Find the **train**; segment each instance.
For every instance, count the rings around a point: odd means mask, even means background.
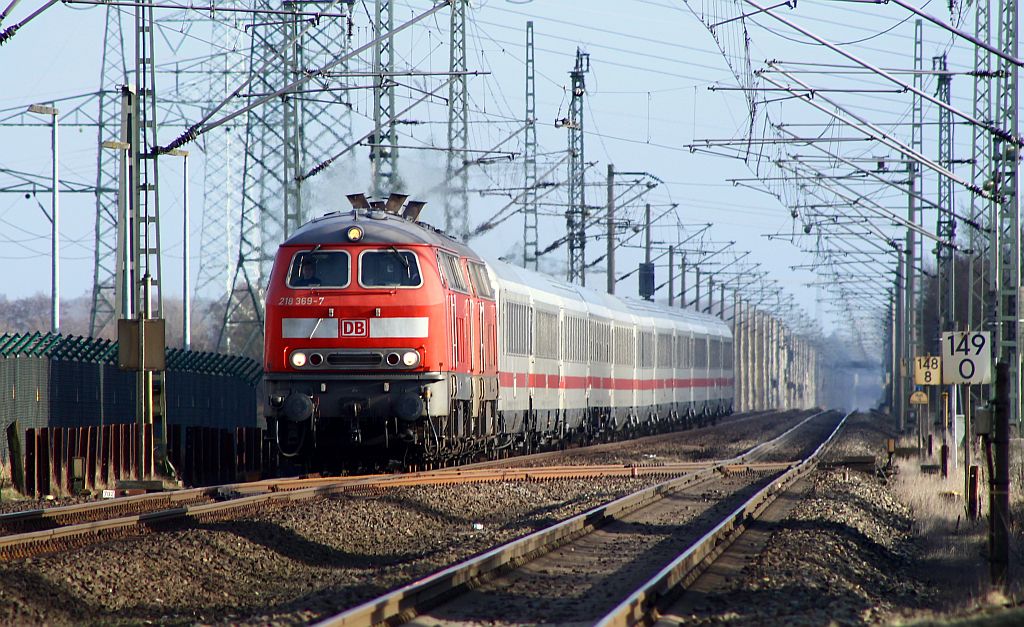
[[[733,411],[734,385],[732,336],[729,326],[717,317],[647,301],[618,298],[484,255],[418,219],[425,203],[394,193],[383,201],[371,201],[363,194],[348,195],[352,207],[315,218],[296,230],[277,250],[266,296],[264,358],[267,431],[282,456],[320,464],[366,463],[440,464],[530,452],[545,448],[612,439],[710,421]]]

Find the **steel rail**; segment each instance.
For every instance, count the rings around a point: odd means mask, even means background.
[[[785,492],[792,483],[815,468],[819,455],[834,439],[854,412],[850,411],[839,423],[830,435],[801,463],[788,471],[749,499],[696,543],[680,555],[598,622],[598,627],[615,627],[636,625],[648,619],[660,600],[670,595],[680,583],[695,577],[695,573],[709,557],[715,557],[727,548],[742,532],[749,523],[754,520],[780,495]]]
[[[721,460],[665,463],[577,465],[493,468],[495,464],[539,460],[561,455],[566,451],[552,451],[508,460],[499,460],[464,466],[399,474],[375,474],[344,477],[294,477],[145,494],[59,507],[39,509],[0,515],[0,528],[12,531],[0,537],[0,562],[56,551],[131,534],[133,529],[176,520],[203,519],[251,510],[282,499],[297,500],[365,490],[382,490],[408,486],[517,481],[575,480],[599,477],[628,477],[675,476],[718,468],[724,473],[781,471],[794,462],[751,462],[740,457]],[[579,449],[592,453],[616,449],[645,439],[607,443]],[[755,412],[733,422],[743,422],[771,412]],[[29,531],[17,532],[24,527],[36,527]]]
[[[0,528],[50,521],[59,525],[61,520],[112,512],[123,513],[140,513],[154,504],[163,503],[179,504],[206,500],[227,498],[234,494],[248,494],[262,492],[288,491],[323,483],[339,481],[337,477],[329,478],[310,478],[290,477],[249,482],[148,493],[49,508],[43,508],[0,514]]]
[[[0,536],[0,562],[61,550],[62,546],[77,547],[93,542],[131,534],[134,530],[159,524],[192,519],[201,521],[216,517],[256,510],[274,502],[303,500],[365,490],[383,490],[409,486],[444,485],[514,481],[576,480],[599,477],[631,477],[699,474],[714,469],[727,473],[750,471],[767,472],[783,470],[793,462],[751,462],[739,457],[722,462],[712,461],[654,465],[611,464],[594,466],[562,466],[465,470],[457,468],[398,475],[369,475],[346,478],[291,480],[283,487],[270,483],[262,486],[238,485],[234,493],[225,486],[180,491],[172,496],[175,507],[21,533]],[[8,520],[19,523],[49,521],[59,524],[60,518],[68,518],[88,512],[109,511],[111,506],[89,509],[78,506],[13,514]],[[200,502],[214,497],[229,497],[224,502]],[[140,495],[155,496],[165,503],[170,499],[168,494]],[[135,505],[140,506],[144,499],[136,498]]]
[[[81,524],[100,523],[107,520],[152,514],[157,511],[197,505],[214,501],[226,502],[244,496],[266,493],[283,493],[317,486],[337,483],[340,479],[334,478],[295,478],[264,480],[253,482],[149,493],[57,507],[28,510],[0,515],[0,530],[8,530],[7,535],[0,535],[0,546],[17,542],[16,537],[27,538],[27,532],[17,531],[27,527],[35,527],[35,531],[65,529]],[[348,479],[354,481],[365,478],[361,476]]]
[[[597,444],[579,448],[547,451],[536,453],[526,456],[519,456],[495,460],[485,461],[459,466],[463,469],[487,468],[505,464],[515,463],[519,464],[523,461],[540,461],[559,457],[579,451],[590,453],[595,452],[611,451],[651,442],[663,437],[666,434],[658,434],[626,440]],[[741,423],[775,413],[780,413],[773,409],[747,412],[736,414],[736,418],[723,424],[731,425]]]
[[[341,482],[360,485],[376,481],[397,485],[406,478],[428,478],[486,469],[509,464],[519,464],[553,459],[575,451],[590,453],[615,450],[659,438],[664,434],[599,444],[574,449],[550,451],[453,467],[399,474],[371,474],[340,477],[289,477],[149,493],[55,507],[43,508],[0,514],[0,530],[29,526],[64,525],[71,521],[94,521],[101,516],[122,516],[140,514],[152,510],[154,506],[199,504],[204,501],[222,500],[271,492],[282,492]],[[635,467],[638,474],[651,474],[658,468],[668,468],[667,473],[690,466],[703,467],[714,464],[714,459],[703,462],[686,462],[670,465],[653,462],[649,464],[597,465],[579,466],[579,468],[602,468],[604,472],[612,472],[612,468],[622,469],[620,473],[630,474]],[[549,467],[538,466],[518,469],[532,473],[539,477],[557,474]],[[771,413],[768,409],[743,415],[729,424],[741,423]]]
[[[761,443],[738,456],[702,471],[664,482],[618,499],[488,551],[478,556],[454,565],[317,623],[318,627],[379,624],[388,622],[423,606],[428,605],[477,579],[517,562],[522,562],[551,551],[558,546],[595,530],[607,522],[639,509],[682,488],[706,481],[727,466],[749,462],[751,457],[777,444],[809,421],[828,412],[820,411],[812,414],[772,440]]]

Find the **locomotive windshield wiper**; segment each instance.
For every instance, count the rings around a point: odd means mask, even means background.
[[[389,251],[393,253],[401,262],[405,268],[408,277],[411,278],[411,267],[409,262],[402,254],[393,245],[389,247]]]

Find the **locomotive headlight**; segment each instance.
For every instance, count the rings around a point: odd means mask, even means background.
[[[307,361],[307,355],[303,352],[297,351],[290,354],[290,362],[292,366],[296,368],[300,368],[304,366]]]
[[[350,226],[346,232],[346,236],[349,242],[357,242],[361,240],[363,236],[363,231],[361,227],[355,226]]]
[[[419,363],[420,359],[419,353],[416,351],[406,351],[402,356],[402,361],[405,366],[410,367],[416,366]]]

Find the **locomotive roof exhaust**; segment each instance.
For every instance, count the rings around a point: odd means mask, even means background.
[[[410,201],[406,206],[402,216],[404,218],[411,221],[416,221],[422,209],[426,203],[425,201]]]
[[[397,215],[401,212],[402,206],[408,197],[408,195],[396,193],[391,193],[385,204],[384,209],[386,212]]]
[[[360,193],[355,194],[351,194],[347,195],[347,197],[354,209],[370,209],[370,205],[367,200],[364,194]]]
[[[369,201],[365,194],[359,193],[346,195],[346,197],[354,209],[377,210],[382,210],[393,215],[399,216],[410,221],[416,221],[426,203],[425,201],[412,201],[406,202],[409,196],[405,194],[391,193],[386,201]]]

